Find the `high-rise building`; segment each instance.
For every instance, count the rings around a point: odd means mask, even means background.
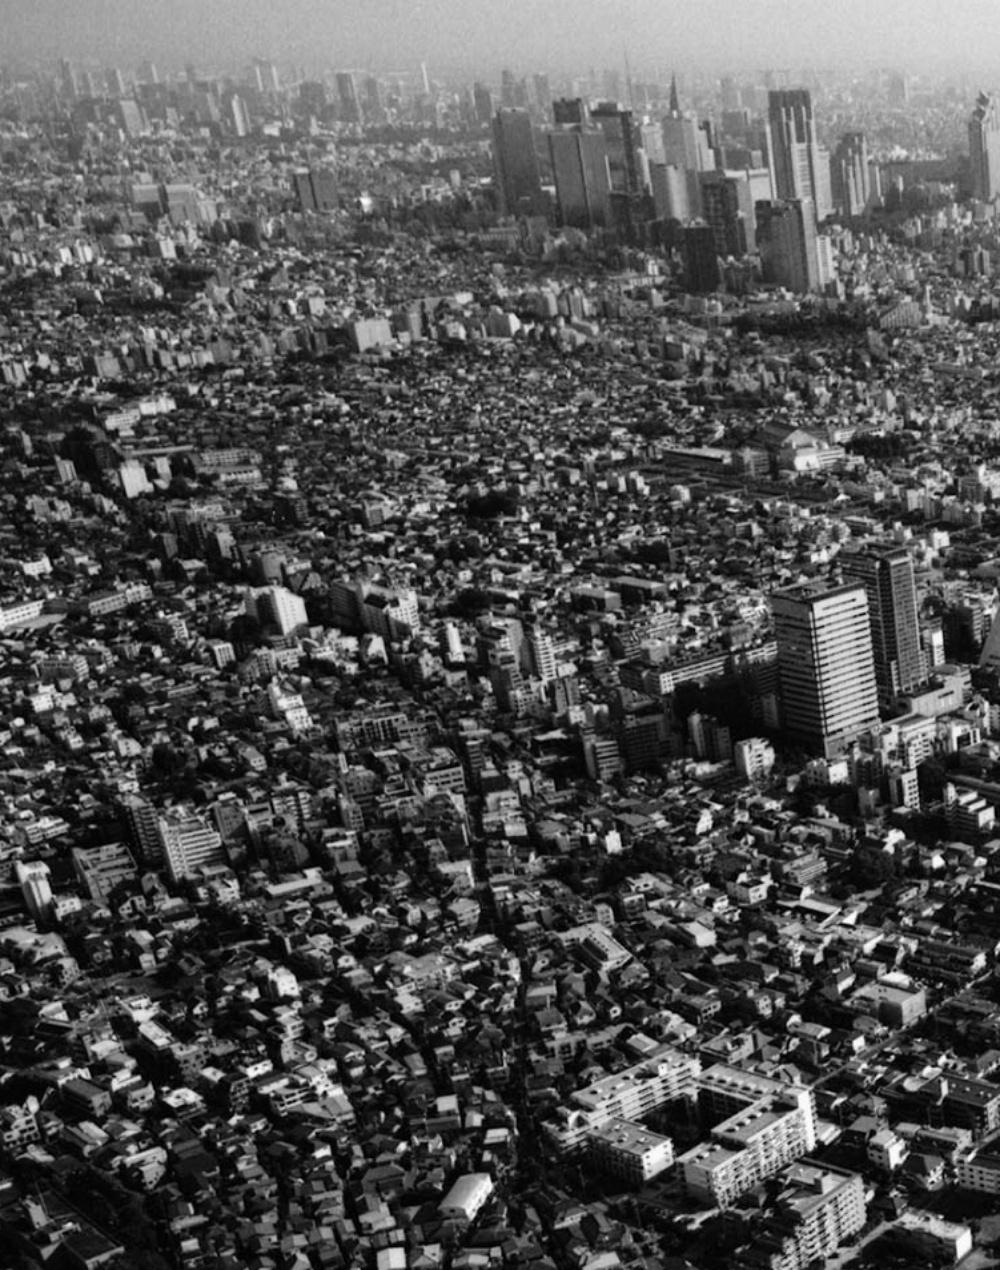
[[[865,134],[860,132],[851,132],[841,137],[831,159],[831,194],[835,209],[846,217],[857,217],[863,215],[870,203],[869,159]]]
[[[336,84],[340,110],[340,116],[343,121],[349,123],[361,123],[361,111],[354,74],[347,72],[336,72]]]
[[[862,582],[867,596],[877,688],[881,705],[892,706],[899,694],[913,691],[924,679],[924,661],[921,652],[917,600],[912,557],[904,548],[875,549],[843,553],[839,556],[844,580]]]
[[[714,234],[716,255],[724,257],[745,255],[755,240],[755,223],[750,184],[745,175],[714,170],[699,173],[702,215]]]
[[[783,726],[788,737],[829,759],[878,722],[878,699],[866,587],[858,582],[835,586],[819,584],[799,586],[774,593],[771,600],[775,626]]]
[[[755,209],[757,247],[760,254],[764,281],[786,288],[794,293],[806,293],[819,290],[823,282],[813,206],[810,200],[797,200],[757,202]]]
[[[973,197],[990,202],[1000,194],[1000,110],[996,96],[984,93],[979,93],[968,126]]]
[[[279,74],[273,63],[264,59],[255,59],[253,66],[254,85],[259,93],[275,94],[279,92],[281,87]]]
[[[631,111],[623,108],[616,102],[602,101],[590,112],[592,121],[603,133],[607,143],[609,177],[612,191],[619,193],[632,194],[638,193],[643,187],[636,135]]]
[[[582,127],[590,122],[590,113],[586,102],[581,98],[564,98],[555,100],[552,102],[553,120],[556,126],[572,126]]]
[[[131,838],[143,867],[155,866],[163,859],[163,845],[159,830],[158,816],[155,807],[146,799],[138,795],[127,795],[121,805]]]
[[[111,67],[105,72],[105,76],[108,94],[113,97],[120,98],[126,96],[127,90],[122,72],[119,67]]]
[[[610,187],[606,138],[602,130],[579,127],[565,127],[548,132],[549,151],[555,183],[560,224],[586,229],[609,225],[611,216]]]
[[[473,95],[474,109],[477,122],[481,124],[489,124],[493,117],[494,110],[492,94],[487,86],[477,80],[473,88]]]
[[[689,225],[683,229],[682,246],[685,286],[690,292],[701,293],[717,290],[720,280],[716,235],[711,225]]]
[[[502,213],[509,215],[544,215],[545,206],[530,114],[525,109],[500,108],[493,119],[493,154],[496,192]]]
[[[817,143],[810,91],[804,89],[787,89],[769,92],[770,159],[776,198],[786,200],[811,200],[813,214],[821,221],[829,212],[829,161]]]
[[[311,168],[299,170],[293,173],[292,180],[299,206],[302,211],[323,212],[334,210],[338,208],[337,182],[335,173],[328,168]]]

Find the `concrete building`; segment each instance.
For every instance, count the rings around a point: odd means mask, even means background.
[[[755,207],[757,249],[760,255],[764,281],[782,287],[797,294],[806,294],[820,289],[823,279],[813,205],[810,200],[759,201]]]
[[[828,158],[817,142],[811,95],[807,89],[783,89],[769,92],[768,121],[770,137],[770,156],[773,184],[777,200],[807,201],[814,221],[824,219],[830,212]]]
[[[439,1204],[439,1212],[445,1217],[472,1222],[493,1193],[494,1185],[492,1178],[486,1173],[470,1173],[459,1177]]]
[[[616,1118],[631,1121],[639,1120],[675,1099],[693,1096],[701,1061],[695,1056],[665,1046],[652,1057],[620,1072],[602,1078],[578,1090],[571,1096],[570,1105],[559,1109],[553,1121],[543,1124],[543,1128],[560,1153],[571,1154],[585,1145],[592,1131],[601,1128]]]
[[[195,876],[202,867],[227,863],[220,835],[191,812],[172,808],[159,818],[159,828],[167,870],[172,881],[176,882],[184,878]]]
[[[804,1270],[810,1266],[822,1264],[835,1253],[841,1241],[857,1233],[864,1226],[866,1215],[863,1178],[858,1174],[804,1161],[787,1169],[781,1176],[782,1188],[777,1197],[773,1213],[763,1219],[760,1229],[748,1250],[746,1264],[773,1270]]]
[[[829,759],[878,722],[878,702],[868,606],[864,585],[855,583],[840,586],[808,585],[777,592],[771,597],[778,651],[778,668],[784,730],[790,738]]]
[[[672,1165],[674,1160],[673,1145],[670,1139],[655,1133],[632,1121],[616,1117],[603,1126],[591,1132],[588,1141],[591,1156],[599,1166],[615,1176],[638,1186],[663,1172]]]
[[[839,559],[845,580],[864,583],[867,599],[877,686],[880,704],[891,708],[900,693],[912,692],[926,677],[925,663],[920,646],[917,598],[912,557],[905,548],[873,549],[842,552]]]
[[[834,209],[847,218],[861,217],[868,208],[871,198],[870,169],[866,138],[863,132],[850,132],[841,137],[831,157],[831,189]]]
[[[29,862],[18,860],[15,864],[14,872],[25,903],[32,917],[37,921],[43,921],[49,916],[52,906],[52,892],[49,880],[50,871],[48,866],[44,861],[38,860]]]
[[[541,215],[546,211],[530,113],[526,109],[502,108],[495,115],[492,126],[493,140],[494,179],[499,209],[505,215]]]
[[[600,129],[569,128],[547,133],[550,158],[555,182],[560,224],[585,229],[607,226],[611,221],[610,185],[606,136]]]
[[[972,191],[974,197],[987,202],[995,199],[1000,192],[1000,110],[996,96],[981,92],[978,96],[968,126]]]
[[[688,1193],[701,1202],[723,1209],[785,1165],[814,1148],[816,1141],[815,1110],[812,1091],[803,1086],[789,1085],[720,1065],[703,1073],[699,1085],[699,1102],[710,1115],[721,1106],[737,1108],[712,1128],[709,1139],[679,1157],[678,1168]]]
[[[255,618],[264,626],[275,627],[283,637],[308,624],[308,618],[305,603],[301,597],[281,585],[247,591],[245,606],[248,615]]]

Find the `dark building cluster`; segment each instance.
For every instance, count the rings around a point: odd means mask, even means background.
[[[641,82],[504,73],[497,85],[342,71],[308,81],[260,59],[241,76],[6,69],[0,79],[0,1253],[3,1265],[208,1270],[689,1270],[989,1263],[1000,1196],[1000,423],[1000,294],[991,99],[882,71],[869,82]]]

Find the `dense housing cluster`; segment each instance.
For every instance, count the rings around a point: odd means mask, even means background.
[[[182,77],[4,76],[0,218],[0,1224],[13,1266],[184,1266],[194,1270],[470,1270],[478,1266],[659,1270],[957,1261],[998,1235],[986,1214],[1000,1192],[1000,837],[1000,516],[995,190],[965,188],[969,157],[946,152],[965,125],[948,89],[920,88],[931,153],[897,152],[908,85],[884,76],[863,108],[843,86],[790,84],[689,86],[720,128],[702,127],[680,109],[677,87],[628,84],[629,110],[576,85],[505,75],[499,91],[354,76],[287,85],[262,61],[243,82]],[[756,249],[732,167],[742,126],[745,182],[781,180],[754,218],[820,216],[824,275],[801,287]],[[607,178],[602,215],[565,216],[571,158]],[[845,138],[824,150],[822,105],[835,106]],[[969,137],[988,129],[992,107],[980,98]],[[695,166],[649,156],[668,141]]]

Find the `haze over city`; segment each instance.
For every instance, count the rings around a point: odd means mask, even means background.
[[[415,3],[233,0],[0,2],[0,785],[0,1267],[15,1270],[1000,1270],[1000,64],[994,3],[748,0]]]
[[[486,0],[273,0],[171,0],[170,4],[143,0],[5,0],[1,7],[7,58],[50,58],[72,52],[76,57],[128,58],[151,56],[167,63],[196,59],[214,64],[260,54],[310,64],[329,60],[381,70],[421,60],[451,67],[488,69],[506,63],[568,69],[593,60],[603,65],[626,49],[638,69],[674,65],[680,67],[905,64],[913,69],[984,71],[1000,66],[1000,33],[997,5],[990,0],[878,0],[877,4],[860,0],[703,0],[687,3],[677,0],[510,0],[505,4]]]

